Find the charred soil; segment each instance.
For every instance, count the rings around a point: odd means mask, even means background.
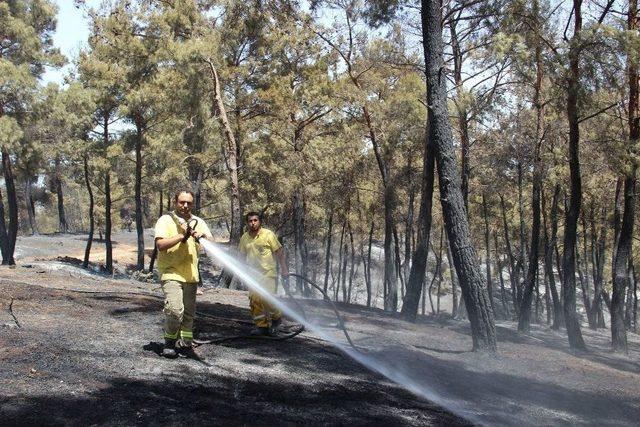
[[[278,425],[304,424],[355,425],[462,425],[472,423],[506,425],[590,424],[595,425],[635,425],[640,417],[640,347],[637,335],[630,334],[630,355],[618,355],[609,350],[608,331],[585,331],[589,353],[571,354],[562,332],[555,332],[542,325],[534,325],[530,335],[518,335],[512,322],[498,324],[499,355],[473,354],[467,323],[426,317],[412,325],[384,312],[355,306],[340,306],[353,341],[371,358],[417,382],[424,390],[422,398],[364,367],[309,332],[281,342],[240,339],[196,349],[205,361],[182,358],[171,360],[160,357],[162,329],[162,298],[157,284],[132,281],[123,274],[110,277],[84,270],[59,256],[78,257],[78,236],[66,235],[19,240],[22,256],[16,268],[0,267],[0,417],[3,425],[112,425],[183,424]],[[246,292],[209,288],[199,299],[195,335],[206,338],[248,334],[250,326]],[[319,301],[304,301],[305,309],[319,320],[331,325],[331,311]],[[119,244],[121,264],[125,264],[135,242],[132,234],[131,245]]]

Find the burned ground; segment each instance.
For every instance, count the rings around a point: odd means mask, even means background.
[[[210,423],[274,425],[312,423],[369,425],[464,424],[462,420],[358,365],[323,342],[304,336],[281,342],[237,340],[219,345],[202,346],[197,350],[207,359],[203,362],[189,359],[167,360],[155,353],[161,348],[161,299],[150,289],[144,290],[129,282],[95,280],[91,285],[74,277],[44,277],[45,273],[26,273],[18,280],[1,279],[0,286],[1,302],[6,309],[13,300],[12,310],[21,326],[11,326],[11,319],[4,317],[0,347],[2,351],[0,414],[4,424],[46,424],[75,425],[98,424],[162,424]],[[247,309],[239,305],[200,301],[198,311],[216,318],[200,317],[195,330],[217,335],[239,335],[247,333],[250,326],[236,320],[249,318]],[[246,297],[240,291],[222,291],[240,303]],[[119,294],[118,291],[146,292],[152,295]],[[20,267],[10,273],[20,274]]]
[[[39,246],[49,242],[49,261],[46,248],[40,247],[35,258],[21,260],[16,269],[0,267],[0,416],[3,425],[227,424],[236,425],[328,424],[333,425],[460,425],[470,423],[498,425],[582,424],[587,425],[636,425],[640,415],[640,347],[637,335],[631,334],[629,356],[610,352],[607,331],[583,330],[590,352],[575,354],[569,351],[564,334],[535,324],[530,335],[518,335],[512,322],[498,323],[499,355],[473,354],[467,322],[425,317],[412,325],[378,309],[339,305],[352,338],[369,360],[411,382],[417,394],[364,367],[309,331],[283,342],[242,339],[198,348],[206,361],[161,359],[162,300],[157,284],[134,281],[121,274],[113,278],[87,272],[72,264],[56,261],[60,246],[67,247],[69,257],[78,257],[75,236],[37,237]],[[195,334],[203,338],[244,335],[251,329],[245,291],[209,288],[199,300]],[[303,302],[307,313],[323,325],[337,324],[330,310],[320,300]],[[135,252],[122,243],[120,256]],[[334,328],[336,338],[343,339],[339,330]]]

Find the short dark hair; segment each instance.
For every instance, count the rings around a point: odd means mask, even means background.
[[[193,199],[195,200],[195,195],[192,190],[183,189],[178,191],[174,194],[174,202],[176,202],[177,201],[180,194],[185,193],[190,194]]]
[[[245,221],[247,221],[248,223],[249,218],[253,216],[257,216],[260,221],[261,222],[262,222],[262,218],[260,214],[258,212],[254,211],[249,211],[245,216]]]

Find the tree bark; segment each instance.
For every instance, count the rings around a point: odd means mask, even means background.
[[[348,303],[347,296],[347,267],[349,258],[348,255],[348,250],[349,250],[347,242],[345,240],[343,249],[342,268],[341,266],[342,271],[341,275],[342,281],[341,287],[342,291],[342,299],[344,303]]]
[[[407,285],[407,289],[401,312],[403,317],[410,321],[415,321],[417,315],[419,303],[425,277],[428,255],[429,243],[432,220],[432,204],[435,176],[435,152],[432,142],[425,136],[424,146],[423,167],[421,190],[421,197],[418,221],[417,239],[413,256]]]
[[[344,255],[343,250],[344,237],[346,226],[346,220],[343,222],[341,234],[339,247],[338,268],[338,276],[336,281],[336,285],[334,288],[334,300],[338,302],[338,295],[341,282],[342,272],[342,264]]]
[[[393,312],[397,311],[398,295],[398,289],[396,263],[396,255],[393,232],[394,228],[393,214],[395,209],[395,192],[391,183],[385,184],[384,199],[385,225],[384,250],[384,279],[386,291],[384,301],[384,309]]]
[[[140,271],[144,270],[144,252],[145,248],[144,243],[144,230],[143,221],[142,198],[141,188],[142,184],[142,146],[143,142],[145,125],[140,117],[136,117],[135,122],[136,129],[135,150],[135,183],[134,187],[135,207],[135,217],[137,237],[137,257],[136,270]]]
[[[469,150],[470,144],[469,129],[468,112],[463,99],[460,104],[456,103],[457,118],[460,135],[461,155],[461,190],[465,209],[468,213],[469,179],[470,175],[469,158]],[[457,97],[461,99],[464,97],[464,88],[462,74],[462,67],[463,55],[460,47],[456,28],[457,20],[452,20],[449,25],[454,68],[453,74]]]
[[[438,252],[437,257],[437,264],[436,273],[434,274],[434,278],[437,279],[436,300],[437,301],[436,306],[436,314],[440,314],[440,298],[441,286],[443,278],[442,271],[443,253],[443,241],[444,231],[445,230],[441,229]]]
[[[55,161],[55,183],[57,198],[57,205],[59,221],[59,233],[66,233],[69,231],[65,213],[64,205],[64,201],[62,181],[60,167],[60,160],[59,156],[56,156]]]
[[[372,245],[373,239],[374,227],[375,223],[372,219],[368,240],[368,247],[366,269],[367,281],[367,307],[371,307],[372,289],[371,264]]]
[[[400,245],[400,241],[397,230],[397,227],[394,225],[393,233],[394,243],[395,260],[396,264],[396,270],[397,280],[401,281],[399,286],[400,292],[400,298],[404,300],[405,288],[405,284],[402,272],[402,262],[400,256],[401,252]]]
[[[450,245],[447,239],[447,250],[446,252],[452,291],[452,309],[451,314],[452,318],[456,317],[459,307],[459,303],[457,289],[457,283],[455,271],[455,268],[453,264]]]
[[[112,232],[112,224],[111,209],[112,205],[111,196],[111,182],[110,171],[107,171],[105,178],[105,234],[104,236],[106,253],[105,262],[105,269],[109,274],[113,273],[113,248],[111,236]]]
[[[355,272],[355,251],[353,231],[349,224],[349,232],[351,251],[350,263],[349,282],[346,303],[350,303],[352,294],[353,283]]]
[[[222,91],[217,71],[211,60],[206,60],[209,69],[212,87],[213,102],[213,106],[221,122],[223,135],[227,144],[225,152],[226,167],[229,173],[230,183],[231,217],[230,244],[237,245],[242,234],[242,210],[240,196],[238,176],[238,165],[237,146],[233,131],[231,128],[222,98]]]
[[[85,183],[89,197],[89,230],[84,255],[83,264],[83,268],[88,268],[91,249],[93,241],[95,223],[94,216],[94,196],[89,177],[88,158],[87,152],[83,157],[83,167]]]
[[[9,246],[8,248],[9,241],[5,218],[5,213],[4,204],[1,191],[0,192],[0,248],[2,255],[3,261],[9,258]]]
[[[500,257],[497,232],[494,231],[493,235],[494,239],[494,245],[496,257],[497,271],[499,279],[500,285],[501,297],[501,301],[503,312],[502,315],[509,319],[510,313],[507,301],[503,275],[502,271],[503,267]],[[495,311],[495,305],[494,307],[494,313]]]
[[[325,274],[324,278],[323,289],[326,295],[328,287],[329,274],[331,267],[331,248],[332,238],[333,218],[334,214],[333,209],[329,215],[327,237],[326,241],[325,262]]]
[[[556,184],[552,200],[551,213],[551,234],[550,238],[547,229],[545,198],[543,194],[542,200],[543,208],[542,210],[544,223],[544,237],[545,245],[544,266],[548,281],[553,303],[553,322],[551,328],[557,330],[564,326],[564,317],[561,299],[558,293],[553,268],[553,261],[554,249],[557,237],[557,230],[558,204],[560,193],[560,185]]]
[[[611,301],[611,324],[612,344],[613,350],[628,352],[626,329],[624,322],[624,301],[626,287],[630,285],[629,271],[627,267],[632,260],[631,255],[632,251],[635,205],[636,173],[636,164],[632,162],[630,171],[624,180],[624,208],[614,264],[615,268]],[[639,87],[639,81],[638,65],[635,59],[628,57],[627,71],[629,84],[628,126],[629,130],[629,151],[636,145],[640,136]],[[638,9],[637,0],[630,0],[627,18],[628,30],[632,32],[638,29]]]
[[[489,223],[489,216],[488,209],[486,201],[486,196],[484,193],[482,196],[483,213],[485,226],[485,245],[486,255],[485,259],[486,265],[486,274],[487,286],[489,298],[490,303],[495,313],[495,304],[493,296],[493,288],[491,272],[491,253]]]
[[[32,195],[32,185],[31,178],[27,176],[25,179],[24,187],[25,189],[25,201],[27,214],[32,235],[39,235],[39,232],[36,220],[35,209],[34,203]]]
[[[424,54],[427,78],[428,131],[429,139],[435,148],[442,208],[448,237],[451,244],[453,260],[457,271],[470,322],[474,350],[497,351],[497,344],[493,312],[489,300],[485,282],[481,273],[476,252],[472,244],[468,220],[461,190],[460,177],[456,164],[452,133],[447,104],[446,79],[444,75],[442,32],[441,22],[442,18],[440,1],[422,0],[421,12]]]
[[[543,135],[544,105],[541,98],[543,74],[543,63],[541,42],[536,42],[535,51],[536,73],[533,102],[536,112],[536,125],[534,145],[532,197],[532,211],[531,244],[529,255],[527,275],[525,279],[523,295],[519,312],[518,331],[525,334],[530,331],[531,300],[534,288],[539,292],[536,280],[538,268],[539,252],[540,218],[540,196],[542,184],[542,176],[540,155]],[[538,32],[541,27],[539,20],[539,12],[538,1],[534,0],[532,13],[536,20],[535,25]],[[521,214],[521,240],[523,236],[522,227],[523,219]],[[521,173],[519,168],[519,183],[521,179]],[[524,255],[521,248],[521,256]]]
[[[605,252],[606,238],[608,225],[607,222],[607,208],[602,206],[600,233],[597,232],[595,221],[595,215],[592,214],[591,218],[592,240],[592,257],[594,292],[593,304],[597,319],[596,327],[601,328],[605,328],[604,315],[602,307],[602,294],[604,275]]]
[[[514,309],[516,316],[518,315],[519,305],[518,307],[517,292],[517,286],[519,279],[518,271],[515,264],[515,258],[512,250],[510,237],[506,214],[506,209],[502,193],[500,196],[501,209],[505,240],[505,244],[507,252],[509,271],[509,276],[511,288],[511,295]]]
[[[628,331],[632,329],[632,324],[633,294],[633,290],[635,279],[635,268],[633,262],[632,256],[631,255],[628,270],[629,268],[629,281],[627,285],[627,294],[625,302],[625,325]]]
[[[416,187],[413,181],[413,175],[411,172],[411,160],[409,160],[408,163],[409,174],[408,172],[409,190],[409,196],[406,221],[404,240],[404,255],[403,276],[403,280],[408,289],[408,283],[411,265],[412,244],[411,246],[412,241],[414,221],[414,206]],[[409,159],[413,159],[413,155],[408,155]],[[403,298],[406,296],[406,293]]]
[[[518,178],[518,204],[519,226],[519,249],[518,258],[516,264],[516,269],[518,272],[518,280],[516,282],[516,300],[518,317],[520,317],[519,311],[522,306],[524,283],[527,279],[526,256],[526,234],[524,218],[523,185],[523,175],[522,164],[519,160],[517,164]],[[520,276],[523,278],[523,282],[519,281]]]
[[[564,311],[567,333],[570,346],[573,349],[585,350],[586,348],[582,335],[576,307],[575,258],[575,251],[577,236],[577,223],[581,205],[582,187],[579,158],[579,144],[580,140],[578,108],[578,99],[580,80],[580,69],[579,65],[580,51],[578,44],[579,37],[582,26],[582,16],[581,12],[582,0],[573,0],[574,10],[574,31],[569,50],[569,72],[567,84],[567,115],[569,126],[569,152],[570,184],[570,197],[569,206],[565,214],[565,225],[563,263],[563,285]]]
[[[375,156],[381,176],[384,192],[384,228],[385,232],[384,241],[384,309],[394,312],[397,310],[398,295],[395,246],[393,241],[395,202],[395,189],[393,184],[390,179],[389,167],[382,154],[373,125],[370,112],[366,105],[362,107],[363,114],[367,127]],[[358,82],[355,86],[359,87]]]
[[[293,220],[295,256],[295,261],[296,273],[306,278],[308,269],[308,260],[306,243],[305,238],[305,203],[303,190],[299,188],[294,192],[293,199]],[[309,294],[308,284],[300,278],[296,278],[296,286],[297,292],[306,296]]]
[[[8,202],[9,222],[6,247],[7,249],[7,257],[3,256],[2,265],[15,265],[14,255],[18,228],[18,215],[17,196],[15,188],[15,179],[13,174],[10,155],[7,148],[3,146],[2,153],[3,172],[5,181],[5,186],[7,193]]]

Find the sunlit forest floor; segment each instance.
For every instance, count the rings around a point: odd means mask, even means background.
[[[55,260],[57,256],[81,257],[85,236],[54,235],[18,239],[18,268],[0,268],[0,417],[3,425],[53,424],[76,425],[99,424],[250,424],[459,425],[467,423],[497,425],[556,425],[561,424],[636,425],[640,416],[640,338],[630,333],[630,355],[620,355],[610,352],[608,332],[583,330],[589,351],[581,355],[570,352],[563,332],[554,332],[544,325],[534,325],[531,335],[517,335],[514,322],[498,322],[499,355],[473,354],[467,322],[426,316],[413,325],[380,310],[368,310],[358,306],[339,306],[357,348],[381,366],[408,377],[418,388],[419,396],[362,366],[309,331],[283,342],[239,340],[197,348],[206,361],[186,359],[166,360],[157,355],[161,343],[162,301],[157,284],[134,281],[121,274],[110,277],[85,271],[69,263]],[[210,288],[199,298],[196,336],[242,335],[250,330],[246,292]],[[133,262],[135,233],[116,234],[116,258],[120,266]],[[327,307],[317,300],[302,303],[310,318],[330,328],[336,323]]]

